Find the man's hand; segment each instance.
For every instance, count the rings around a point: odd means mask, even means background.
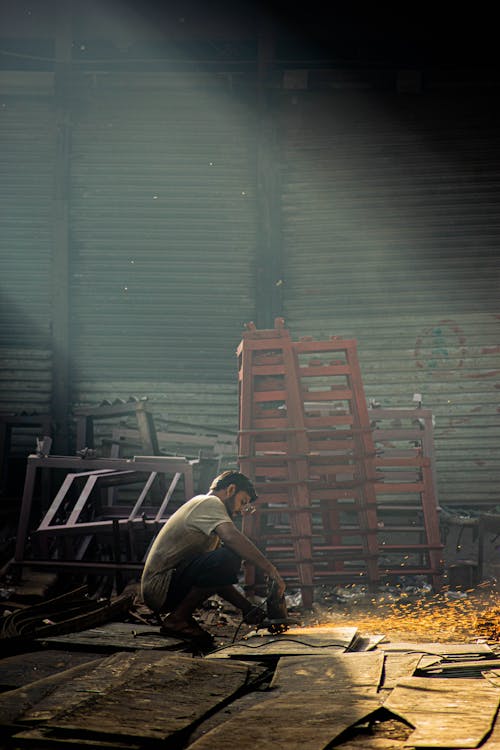
[[[269,573],[269,577],[276,583],[277,589],[277,593],[279,597],[283,597],[286,586],[285,582],[282,578],[277,569],[273,565],[273,570]]]

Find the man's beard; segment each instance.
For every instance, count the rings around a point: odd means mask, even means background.
[[[226,508],[231,519],[234,517],[234,509],[236,493],[235,491],[226,501]]]

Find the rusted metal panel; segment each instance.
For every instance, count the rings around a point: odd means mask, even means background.
[[[294,336],[311,335],[318,339],[336,335],[357,340],[366,397],[386,407],[410,407],[419,401],[434,414],[438,491],[441,505],[480,508],[497,504],[500,467],[495,451],[499,436],[500,316],[498,298],[500,224],[496,208],[500,195],[500,137],[488,94],[444,91],[407,97],[378,92],[342,91],[323,92],[294,92],[283,105],[283,149],[284,317]]]

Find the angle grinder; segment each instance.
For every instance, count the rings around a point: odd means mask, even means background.
[[[277,634],[286,632],[290,626],[299,624],[289,617],[287,610],[285,596],[278,593],[278,587],[275,581],[272,581],[268,595],[266,599],[267,615],[262,622],[259,627],[268,629],[271,634]]]

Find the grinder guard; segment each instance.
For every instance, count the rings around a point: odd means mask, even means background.
[[[282,633],[288,630],[290,623],[287,610],[285,596],[278,594],[277,582],[273,581],[266,601],[267,605],[267,616],[262,624],[272,634]]]

